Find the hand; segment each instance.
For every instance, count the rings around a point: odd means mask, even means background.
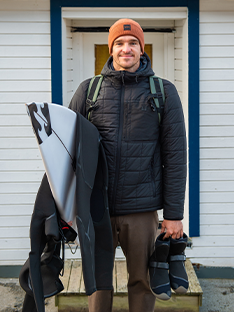
[[[170,236],[174,239],[178,239],[181,237],[183,237],[183,226],[182,221],[178,220],[166,220],[164,219],[161,226],[161,233],[165,232],[166,229],[166,234],[165,234],[163,239],[169,238]]]

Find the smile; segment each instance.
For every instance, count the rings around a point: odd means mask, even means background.
[[[132,55],[122,55],[119,57],[126,58],[130,58],[135,56]]]

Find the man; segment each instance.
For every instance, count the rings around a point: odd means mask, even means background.
[[[128,284],[129,312],[154,312],[155,298],[149,287],[148,268],[148,260],[153,251],[158,225],[157,210],[164,208],[164,219],[161,232],[166,231],[165,237],[179,238],[183,236],[183,228],[182,224],[186,178],[186,140],[183,114],[180,100],[174,85],[168,81],[163,80],[165,95],[165,107],[162,121],[160,127],[157,113],[150,90],[149,77],[154,75],[149,58],[144,51],[144,35],[141,26],[135,21],[128,19],[120,19],[110,28],[108,42],[110,56],[101,73],[104,77],[94,109],[90,112],[90,120],[98,129],[101,135],[104,148],[106,153],[109,173],[109,185],[108,194],[114,245],[115,249],[119,243],[126,257],[129,276]],[[91,312],[106,312],[111,311],[112,299],[112,291],[100,290],[89,297],[89,308]],[[85,115],[89,107],[86,101],[90,79],[82,82],[70,103],[70,108]]]

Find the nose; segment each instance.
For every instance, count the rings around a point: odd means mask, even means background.
[[[131,48],[129,44],[127,43],[126,42],[123,46],[123,51],[124,53],[128,53],[131,52]]]

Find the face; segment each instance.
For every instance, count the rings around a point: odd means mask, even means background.
[[[116,71],[125,70],[131,72],[135,72],[138,68],[140,64],[140,56],[144,53],[142,53],[139,41],[136,37],[128,35],[124,36],[121,36],[116,39],[113,44],[112,51],[113,61],[113,65]]]

